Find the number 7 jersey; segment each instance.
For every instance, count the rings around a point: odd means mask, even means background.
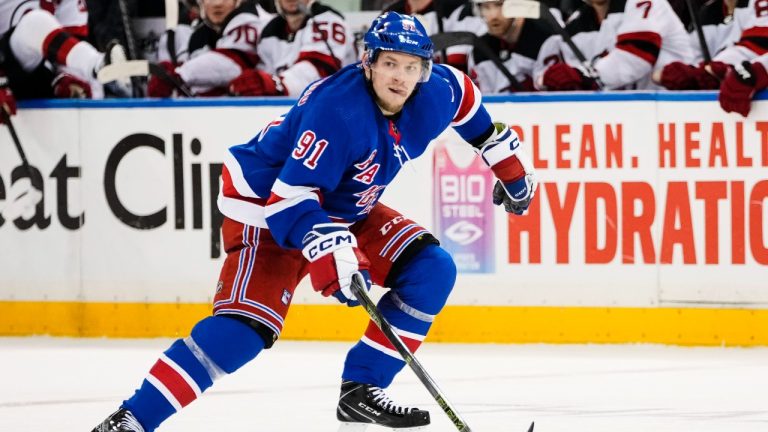
[[[392,181],[405,163],[423,154],[431,141],[451,125],[466,141],[480,145],[494,131],[491,119],[482,104],[480,92],[466,75],[449,66],[434,65],[430,79],[419,86],[396,118],[385,117],[375,103],[360,64],[345,67],[337,73],[308,87],[288,113],[272,121],[248,143],[231,147],[225,157],[219,208],[225,216],[245,224],[269,229],[277,242],[284,247],[299,248],[305,234],[317,223],[338,222],[351,224],[366,217],[378,200],[386,186]]]

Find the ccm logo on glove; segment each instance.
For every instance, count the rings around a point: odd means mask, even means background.
[[[323,255],[328,252],[335,250],[342,246],[349,246],[356,247],[357,245],[356,238],[352,233],[347,231],[346,233],[341,232],[330,237],[319,237],[316,241],[309,244],[305,249],[305,256],[309,261],[313,261],[318,257]]]

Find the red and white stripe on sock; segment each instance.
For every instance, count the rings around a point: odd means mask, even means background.
[[[150,383],[162,394],[177,411],[186,406],[200,396],[202,391],[198,385],[190,375],[180,366],[170,358],[163,354],[151,369],[146,379]]]
[[[379,328],[373,321],[369,321],[369,324],[361,340],[361,342],[378,351],[395,358],[402,359],[396,349]],[[394,330],[412,353],[419,348],[426,336],[393,327]]]

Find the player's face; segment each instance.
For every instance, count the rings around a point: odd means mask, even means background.
[[[309,0],[277,0],[280,4],[282,10],[284,14],[288,15],[292,15],[303,14],[303,10],[309,2]]]
[[[237,7],[237,0],[202,0],[202,5],[207,20],[215,26],[221,25],[229,14]]]
[[[512,22],[510,18],[505,18],[502,14],[502,1],[493,1],[489,2],[485,2],[478,5],[482,17],[485,21],[488,27],[488,30],[491,35],[498,37],[502,37],[508,30]]]
[[[388,52],[384,51],[379,54],[375,62],[371,64],[370,68],[366,71],[372,84],[378,104],[386,114],[393,114],[399,112],[415,88],[421,77],[424,65],[422,59],[416,56],[397,52]]]

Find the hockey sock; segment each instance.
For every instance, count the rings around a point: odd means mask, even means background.
[[[147,432],[152,431],[173,414],[193,401],[212,385],[215,380],[236,370],[254,358],[264,348],[264,340],[246,324],[235,319],[221,316],[212,316],[202,320],[193,329],[189,337],[175,341],[168,350],[164,352],[152,368],[140,387],[131,398],[123,402],[123,407],[131,411]]]
[[[445,250],[434,244],[417,253],[397,277],[395,286],[378,302],[378,308],[410,350],[414,353],[424,340],[435,316],[444,306],[455,282],[456,268],[451,258]],[[383,388],[389,386],[397,373],[402,369],[405,363],[392,345],[374,322],[370,321],[362,339],[347,354],[342,379],[375,385]]]
[[[33,10],[24,15],[12,33],[10,40],[11,49],[14,55],[25,71],[33,71],[44,59],[56,64],[68,67],[81,78],[86,79],[93,78],[93,73],[103,60],[103,54],[98,51],[91,45],[74,37],[62,29],[60,24],[53,15],[44,10]]]

